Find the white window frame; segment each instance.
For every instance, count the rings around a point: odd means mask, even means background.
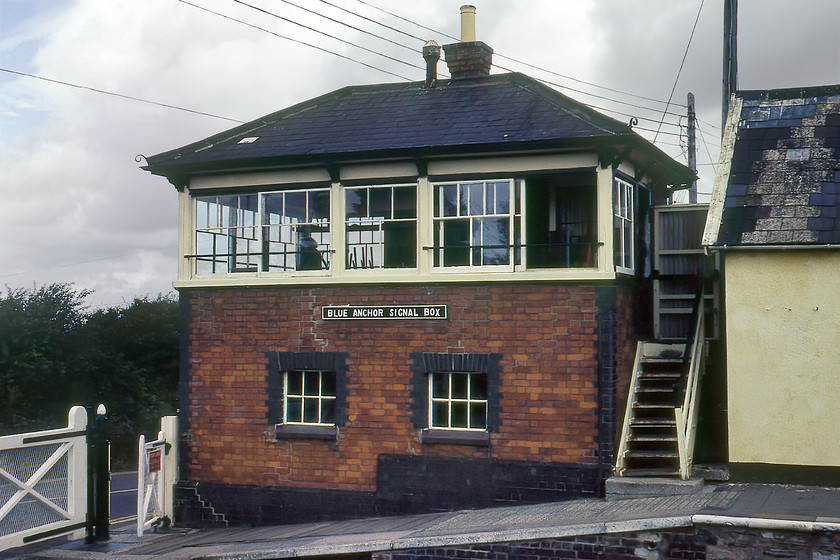
[[[618,177],[613,177],[613,205],[614,263],[616,272],[631,274],[635,273],[635,237],[634,233],[635,207],[635,184]]]
[[[331,253],[335,243],[335,229],[333,225],[331,187],[273,190],[252,193],[213,195],[197,195],[192,198],[193,225],[191,234],[193,249],[190,267],[192,276],[202,278],[208,278],[249,273],[258,275],[267,274],[327,274],[332,267]],[[318,249],[325,265],[319,269],[309,270],[297,268],[299,264],[297,256],[293,257],[295,269],[283,270],[272,270],[271,254],[267,253],[271,231],[277,228],[288,228],[294,238],[299,227],[305,227],[327,227],[327,243],[320,243]],[[266,223],[265,198],[274,195],[280,195],[284,197],[305,192],[307,199],[306,209],[307,215],[304,221],[287,221],[280,223]],[[308,197],[315,192],[327,192],[330,208],[325,219],[309,216]],[[227,207],[217,203],[220,198],[238,199],[234,218]],[[209,253],[204,250],[198,237],[203,234],[213,236],[212,248]],[[241,202],[249,197],[256,197],[256,208],[243,211]],[[215,211],[209,203],[203,220],[199,219],[203,204],[216,199]],[[216,238],[221,238],[228,246],[222,253],[216,246]],[[209,266],[212,271],[202,272],[200,266]],[[245,243],[245,251],[239,251],[240,241]]]
[[[261,234],[269,233],[269,241],[271,237],[270,231],[274,228],[288,228],[292,233],[293,238],[300,227],[327,227],[327,244],[320,243],[317,249],[319,253],[318,257],[325,264],[320,268],[315,269],[297,268],[300,264],[295,256],[295,268],[289,270],[271,271],[271,254],[263,252],[262,257],[269,260],[268,270],[264,270],[261,265],[260,272],[285,274],[302,272],[313,273],[328,271],[332,268],[332,261],[329,254],[335,243],[335,235],[332,223],[332,203],[330,187],[317,187],[313,188],[280,190],[267,191],[259,193],[259,199]],[[291,220],[279,223],[265,223],[265,199],[270,196],[277,195],[282,195],[284,200],[284,211],[283,216],[287,217],[285,213],[285,198],[289,195],[305,193],[308,201],[310,194],[316,192],[327,192],[330,208],[327,213],[326,221],[321,218],[315,218],[309,215],[309,207],[307,203],[307,215],[304,221],[295,222]],[[263,248],[267,246],[266,240],[261,238]]]
[[[517,244],[521,238],[522,223],[519,224],[520,231],[516,230],[518,216],[517,209],[521,209],[521,204],[517,199],[519,181],[511,178],[501,178],[482,180],[469,180],[431,183],[431,210],[432,264],[432,271],[436,273],[445,272],[457,272],[482,270],[487,271],[512,271],[517,267]],[[507,219],[507,242],[508,262],[500,264],[488,264],[474,263],[474,252],[477,246],[473,244],[473,228],[474,220],[494,219]],[[469,225],[469,239],[465,249],[468,255],[468,265],[445,265],[444,222],[467,220]],[[487,212],[487,185],[493,183],[508,183],[508,212],[499,212],[494,200],[494,212]],[[461,191],[466,188],[469,193],[469,185],[482,185],[482,213],[470,213],[471,202],[468,194],[467,213],[462,215],[461,200]],[[453,186],[456,190],[456,215],[444,215],[445,198],[442,190]],[[482,253],[485,249],[479,249]]]
[[[445,430],[479,432],[486,432],[489,420],[489,394],[485,394],[485,398],[473,398],[472,393],[473,376],[484,376],[485,393],[489,393],[489,377],[487,373],[478,372],[446,371],[433,371],[428,374],[428,393],[429,397],[428,410],[428,427],[432,430]],[[452,426],[453,420],[452,404],[465,404],[467,413],[467,427]],[[452,397],[453,378],[456,375],[467,375],[466,397]],[[447,426],[435,425],[434,410],[435,404],[445,405],[448,411]],[[446,376],[447,392],[447,397],[435,397],[434,388],[435,376]],[[472,404],[479,404],[484,406],[483,427],[471,427],[473,417]]]
[[[193,202],[194,227],[192,233],[192,238],[196,253],[193,257],[192,272],[199,276],[258,271],[261,258],[261,245],[259,221],[259,194],[250,194],[230,194],[196,197]],[[218,203],[221,198],[236,200],[235,207]],[[255,206],[251,209],[246,208],[249,196],[254,198]],[[199,272],[199,266],[210,266],[211,272]],[[211,239],[209,252],[203,248],[207,238]],[[222,243],[225,247],[217,247],[217,243]],[[217,267],[223,271],[216,271]]]
[[[342,189],[342,218],[344,222],[344,231],[343,250],[345,254],[345,268],[349,271],[354,271],[359,269],[416,270],[419,262],[418,244],[420,223],[418,212],[419,195],[418,183],[374,185],[359,185],[347,186]],[[414,266],[408,267],[385,267],[385,241],[383,227],[385,223],[413,223],[415,236],[414,243]],[[363,189],[371,190],[378,189],[391,189],[390,217],[370,217],[370,198],[367,199],[367,217],[348,217],[348,206],[347,202],[348,192]],[[354,226],[366,226],[379,233],[371,237],[379,239],[378,244],[374,241],[365,245],[376,245],[372,250],[370,261],[372,266],[368,266],[352,259],[350,249],[363,243],[350,243],[350,235],[357,233],[350,230]],[[414,217],[408,218],[396,218],[396,192],[397,188],[414,188]],[[364,256],[357,256],[354,252],[355,259],[367,259],[366,250]]]
[[[282,404],[283,412],[283,424],[288,425],[319,426],[336,426],[336,417],[330,422],[322,422],[323,405],[327,402],[333,402],[334,417],[337,414],[337,386],[338,380],[336,372],[324,370],[308,369],[297,369],[283,372],[283,400]],[[317,401],[317,422],[307,421],[305,417],[305,403],[307,399]],[[289,373],[301,372],[301,388],[299,393],[290,393],[289,382]],[[306,375],[318,374],[318,394],[306,394]],[[289,420],[289,399],[300,399],[300,419]],[[334,382],[336,389],[333,394],[324,394],[323,390],[324,386],[323,379],[324,374],[334,375]]]

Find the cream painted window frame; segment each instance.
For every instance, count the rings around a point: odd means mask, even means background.
[[[331,427],[336,426],[338,400],[337,393],[337,373],[333,371],[309,369],[294,369],[296,370],[283,371],[282,424],[293,426],[324,426]],[[289,376],[293,373],[301,373],[301,387],[299,393],[290,394],[289,383]],[[306,421],[306,400],[317,402],[317,422]],[[290,399],[300,400],[300,420],[289,420]],[[318,394],[307,393],[306,384],[307,375],[318,375]],[[330,422],[322,422],[323,408],[326,403],[332,403],[333,409],[333,416]],[[324,374],[333,375],[333,390],[331,394],[324,394]]]
[[[488,432],[488,417],[490,404],[487,373],[470,371],[433,371],[428,374],[429,387],[428,392],[429,397],[428,408],[428,428],[432,430],[442,430],[480,432]],[[466,397],[456,397],[452,395],[453,379],[457,375],[467,375]],[[467,426],[453,426],[453,405],[465,405]],[[434,410],[436,405],[447,405],[447,426],[435,425]],[[483,427],[471,427],[473,415],[472,409],[473,405],[483,406],[484,410],[483,419]],[[447,395],[436,397],[434,392],[435,376],[445,376],[446,382]],[[483,398],[473,398],[472,393],[474,379],[480,375],[483,379],[485,394]]]
[[[344,185],[340,186],[341,198],[338,214],[342,217],[344,230],[341,249],[345,257],[344,271],[349,274],[353,274],[361,270],[409,271],[416,271],[419,265],[420,253],[420,231],[421,225],[419,211],[419,189],[419,181],[412,183],[403,183]],[[351,224],[351,219],[347,215],[347,201],[348,191],[360,189],[381,189],[388,188],[392,189],[391,215],[394,216],[395,193],[394,188],[414,188],[414,218],[387,218],[381,219],[368,217],[369,223],[406,223],[413,222],[415,231],[414,252],[415,265],[411,267],[384,267],[384,240],[383,244],[382,266],[370,267],[358,266],[350,267],[349,256],[348,229]],[[352,218],[360,221],[364,218]]]
[[[494,179],[484,179],[452,181],[438,181],[430,182],[430,198],[431,210],[429,216],[430,221],[425,227],[431,228],[430,237],[433,243],[428,248],[432,274],[439,274],[473,272],[513,272],[522,266],[516,262],[518,252],[521,256],[521,248],[517,246],[517,239],[521,243],[523,229],[523,220],[521,216],[521,201],[517,200],[517,194],[521,194],[521,180],[509,177]],[[437,224],[457,220],[468,219],[470,224],[468,244],[465,248],[471,261],[476,247],[472,241],[472,219],[490,219],[507,216],[507,238],[508,263],[495,265],[472,264],[448,266],[443,264],[445,248],[443,244],[443,228],[437,233]],[[459,213],[454,216],[445,216],[443,211],[444,195],[438,196],[439,208],[435,208],[435,201],[438,190],[446,187],[455,186],[459,194],[462,186],[482,183],[482,199],[483,213],[462,215]],[[486,187],[488,183],[503,183],[508,182],[508,213],[486,213]],[[516,231],[517,216],[520,216],[519,231]],[[435,264],[436,256],[440,254],[440,264]],[[460,197],[456,202],[456,206],[460,207]],[[515,212],[518,208],[520,213]]]
[[[635,274],[635,205],[636,184],[616,176],[613,180],[613,230],[614,236],[613,259],[616,273]]]

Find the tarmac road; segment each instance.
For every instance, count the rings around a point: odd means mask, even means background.
[[[123,528],[127,525],[136,523],[137,499],[137,471],[112,473],[111,478],[110,501],[110,512],[111,528]]]

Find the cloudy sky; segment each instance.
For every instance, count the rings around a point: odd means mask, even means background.
[[[446,45],[459,35],[459,0],[328,0],[0,0],[0,286],[23,287],[63,281],[96,292],[88,299],[93,307],[126,304],[134,298],[169,292],[176,273],[177,191],[164,180],[141,170],[134,157],[169,150],[290,105],[347,85],[423,79],[420,49],[427,38]],[[696,94],[700,131],[698,147],[701,192],[710,192],[719,151],[723,0],[477,0],[477,37],[495,49],[494,72],[514,70],[530,74],[624,122],[639,116],[638,131],[684,163],[686,94]],[[764,89],[840,83],[840,2],[836,0],[739,0],[739,88]],[[673,100],[661,125],[662,114],[673,89]]]

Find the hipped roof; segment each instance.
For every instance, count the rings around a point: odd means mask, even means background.
[[[479,78],[444,81],[433,88],[424,88],[422,82],[350,86],[298,104],[194,143],[150,157],[145,169],[178,183],[192,175],[308,164],[332,164],[405,158],[419,159],[441,155],[567,149],[573,150],[590,149],[598,151],[604,162],[615,158],[630,159],[661,183],[679,188],[688,184],[694,177],[693,173],[634,132],[630,126],[608,117],[522,74],[511,73]]]

